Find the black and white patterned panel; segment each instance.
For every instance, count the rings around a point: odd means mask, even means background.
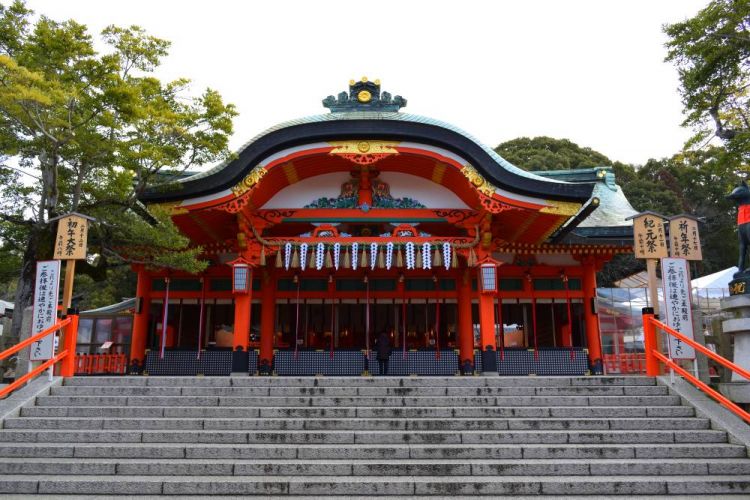
[[[256,350],[248,350],[248,370],[250,375],[255,375],[258,373],[259,361],[259,352]]]
[[[194,376],[198,374],[199,364],[196,351],[166,351],[161,359],[159,351],[147,351],[146,356],[145,371],[148,375],[159,376]]]
[[[330,351],[298,351],[297,355],[292,351],[277,351],[275,358],[275,370],[278,375],[291,375],[295,376],[316,375],[342,376],[347,375],[361,375],[365,370],[365,360],[364,353],[360,351],[335,351],[332,357]]]
[[[497,351],[498,374],[503,375],[511,376],[518,375],[527,375],[535,373],[534,359],[534,355],[533,351],[522,349],[505,349],[502,351]]]
[[[231,374],[232,364],[232,352],[228,350],[226,351],[202,351],[199,366],[199,373],[200,373],[206,376],[227,376]]]
[[[554,349],[540,349],[538,357],[535,362],[535,372],[537,375],[566,376],[579,376],[586,375],[588,371],[588,357],[586,352],[581,348],[556,348]]]
[[[433,350],[418,351],[412,350],[406,352],[406,360],[403,351],[393,351],[389,358],[388,375],[400,376],[411,375],[423,375],[427,376],[436,375],[455,375],[458,370],[458,355],[456,351],[452,350],[441,350],[438,358]],[[380,368],[375,353],[371,353],[369,366],[371,375],[380,376]]]

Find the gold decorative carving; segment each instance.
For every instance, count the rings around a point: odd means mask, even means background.
[[[489,197],[493,196],[496,188],[481,175],[475,168],[468,164],[466,164],[461,170],[463,174],[475,188],[483,194]]]
[[[400,154],[396,148],[399,143],[393,141],[363,140],[353,141],[333,141],[328,143],[335,148],[329,153],[332,155],[337,155],[347,159],[359,165],[370,165],[390,155]]]
[[[366,103],[370,101],[372,97],[371,93],[367,90],[363,90],[358,93],[357,98],[359,102]]]
[[[262,165],[258,165],[247,174],[240,183],[231,188],[232,191],[235,196],[240,196],[255,186],[267,172]]]
[[[574,202],[568,202],[552,200],[547,200],[545,201],[551,205],[541,209],[540,212],[547,214],[567,216],[572,216],[578,213],[582,206],[582,204]]]
[[[185,214],[189,212],[189,210],[181,206],[181,201],[176,202],[170,202],[160,203],[151,205],[157,207],[169,212],[170,216]]]

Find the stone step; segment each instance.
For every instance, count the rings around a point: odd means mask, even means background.
[[[25,475],[8,475],[0,478],[0,493],[52,494],[141,495],[287,495],[319,496],[338,495],[530,495],[544,494],[551,495],[583,494],[612,495],[719,494],[730,493],[741,494],[750,492],[750,476],[636,476],[580,477],[505,476],[493,477],[451,476],[387,476],[358,478],[334,476],[269,478],[265,476],[206,476],[189,478],[157,476],[115,476],[103,481],[101,476],[72,475],[36,477]]]
[[[27,443],[0,443],[0,457],[11,458],[79,458],[196,459],[313,460],[346,460],[447,459],[457,461],[476,459],[655,459],[684,458],[746,458],[745,446],[720,443],[624,444],[443,444],[439,445],[421,444],[352,445],[346,446],[339,444],[215,444],[153,443]]]
[[[123,406],[83,406],[79,407],[59,406],[32,406],[21,408],[21,417],[68,417],[155,418],[163,417],[172,418],[409,418],[413,419],[424,418],[592,418],[695,417],[695,410],[689,406],[657,406],[653,407],[601,406],[597,407],[575,406],[547,407],[538,406],[528,407],[518,406],[474,407],[348,407],[344,406],[332,408],[321,407],[315,408],[309,406],[297,407],[290,406],[278,407],[217,407],[201,406],[197,407]]]
[[[12,461],[0,462],[0,474],[36,475],[41,474],[66,475],[87,475],[202,476],[209,475],[236,476],[255,475],[278,476],[314,476],[325,475],[348,476],[422,476],[426,475],[443,476],[498,476],[531,475],[549,476],[560,475],[583,476],[632,475],[707,475],[750,474],[750,459],[744,459],[668,459],[656,461],[638,460],[468,460],[457,462],[450,460],[403,460],[381,461],[347,460],[201,460],[173,459],[166,462],[162,460],[124,459],[25,458]]]
[[[277,387],[287,386],[298,387],[423,387],[446,386],[477,387],[542,387],[639,385],[656,386],[656,378],[639,376],[548,377],[400,377],[209,377],[193,377],[126,376],[122,377],[74,377],[65,380],[64,386],[133,386],[198,387],[262,386]]]
[[[125,418],[23,417],[6,419],[3,424],[4,429],[41,429],[82,430],[91,429],[134,430],[329,430],[530,430],[670,430],[710,429],[710,420],[702,418],[636,418],[580,419],[544,418],[536,419],[470,418],[435,419],[379,418],[358,418],[346,419],[334,418],[292,419],[244,418],[227,419],[167,418],[137,419]]]
[[[517,430],[500,432],[483,430],[477,431],[354,431],[334,430],[308,431],[302,430],[260,431],[204,430],[193,431],[179,430],[128,431],[118,430],[70,430],[63,432],[56,430],[0,430],[0,443],[163,443],[302,444],[438,444],[536,444],[540,443],[557,444],[583,444],[600,443],[604,444],[661,443],[721,443],[727,441],[726,432],[714,430],[663,431],[644,430],[572,431],[523,431]]]
[[[51,394],[55,396],[220,396],[247,397],[263,396],[286,397],[322,396],[337,397],[375,396],[379,397],[392,396],[518,396],[598,396],[653,396],[668,395],[668,388],[664,386],[613,386],[575,387],[462,387],[447,386],[433,387],[208,387],[158,387],[146,386],[142,387],[124,386],[60,386],[51,388]]]
[[[442,406],[449,407],[484,406],[675,406],[681,403],[679,396],[496,396],[463,397],[459,396],[425,397],[248,397],[211,396],[38,396],[35,403],[40,406],[238,406],[310,406],[327,407],[350,406]]]

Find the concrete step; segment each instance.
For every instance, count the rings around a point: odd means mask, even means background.
[[[546,407],[536,406],[532,407],[518,406],[472,407],[332,407],[289,406],[279,407],[230,407],[188,406],[184,407],[162,406],[84,406],[80,407],[58,406],[33,406],[22,408],[22,417],[79,417],[142,418],[301,418],[544,418],[591,418],[694,417],[695,411],[691,406],[657,406],[653,407],[641,406],[604,406],[596,407],[576,406]]]
[[[681,402],[679,396],[663,396],[480,396],[472,397],[450,396],[416,397],[275,397],[187,396],[38,396],[36,403],[40,406],[226,406],[308,406],[327,407],[350,406],[393,406],[397,407],[410,406],[432,406],[455,407],[480,406],[647,406],[678,406]]]
[[[64,386],[128,386],[203,387],[258,386],[281,387],[287,386],[296,387],[423,387],[446,386],[477,387],[529,387],[610,386],[624,385],[657,386],[655,378],[638,376],[545,377],[360,377],[193,377],[126,376],[122,377],[76,377],[65,380]]]
[[[393,460],[389,461],[337,460],[201,460],[175,459],[167,461],[159,460],[127,459],[24,458],[12,461],[0,462],[0,474],[36,475],[41,474],[66,475],[89,475],[200,476],[211,475],[233,476],[255,475],[278,476],[316,476],[325,475],[348,476],[422,476],[426,475],[443,476],[502,476],[525,475],[553,476],[558,475],[583,476],[632,475],[728,475],[733,474],[750,475],[750,459],[668,459],[656,461],[633,460],[467,460],[459,462],[448,460]]]
[[[710,429],[710,420],[702,418],[621,418],[599,419],[569,419],[553,418],[521,419],[485,418],[417,419],[397,418],[386,419],[380,418],[317,418],[309,419],[289,418],[285,419],[253,418],[214,419],[208,418],[162,418],[140,419],[124,418],[24,417],[6,419],[3,424],[4,429],[31,429],[92,430],[96,429],[129,430],[301,430],[509,430],[666,430]]]
[[[530,476],[491,477],[453,476],[447,478],[438,476],[387,476],[358,478],[334,476],[269,478],[265,476],[229,477],[225,476],[179,477],[145,476],[116,476],[103,481],[101,476],[74,475],[36,477],[20,475],[8,475],[0,478],[0,493],[52,494],[143,495],[270,495],[300,495],[317,496],[340,495],[534,495],[541,494],[554,495],[583,494],[612,495],[719,494],[730,493],[741,494],[750,492],[750,476],[622,476],[600,477],[552,477]]]
[[[250,397],[259,396],[292,397],[317,396],[344,397],[366,396],[373,397],[400,396],[536,396],[574,396],[578,395],[591,396],[653,396],[668,395],[668,388],[663,386],[608,386],[580,387],[472,387],[450,386],[428,387],[233,387],[170,387],[148,386],[139,387],[131,386],[60,386],[52,388],[51,394],[55,396],[219,396]]]
[[[477,459],[651,459],[688,458],[746,458],[745,446],[720,443],[622,444],[396,444],[353,445],[331,444],[211,444],[189,443],[26,443],[0,443],[0,457],[11,458],[82,458],[193,459],[316,460],[331,460],[352,459],[369,460],[420,459],[424,460],[447,459],[458,461]]]
[[[324,430],[312,432],[303,430],[265,431],[201,430],[194,431],[176,430],[129,431],[117,430],[71,430],[63,432],[56,430],[0,430],[0,443],[211,443],[254,444],[258,443],[277,444],[439,444],[536,444],[540,443],[557,444],[580,444],[600,443],[604,444],[657,443],[719,443],[727,441],[726,432],[713,430],[667,431],[642,430],[606,431],[521,431],[517,430],[500,432],[483,430],[479,431],[364,431]]]

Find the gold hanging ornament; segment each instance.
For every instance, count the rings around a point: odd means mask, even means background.
[[[263,244],[261,251],[259,259],[260,266],[265,266],[266,264],[265,246]]]
[[[310,253],[310,257],[308,263],[308,269],[312,269],[311,270],[316,268],[315,255],[316,252],[311,250],[309,253]]]
[[[432,262],[432,266],[438,268],[436,267],[440,267],[443,265],[443,261],[442,256],[438,248],[438,246],[436,246],[434,252]]]
[[[360,266],[365,269],[368,265],[367,255],[366,246],[363,246],[363,249],[361,255],[361,261]]]
[[[475,252],[473,248],[470,248],[468,257],[467,261],[467,265],[470,267],[474,267],[476,265],[477,261],[477,257]]]
[[[416,258],[415,269],[422,269],[423,265],[423,255],[422,257],[423,250],[421,249],[417,252]]]
[[[382,248],[381,248],[378,254],[377,262],[377,266],[380,268],[385,268],[385,257]]]
[[[276,268],[280,268],[283,266],[282,255],[282,251],[280,246],[278,252],[277,250],[276,259]]]
[[[333,267],[333,263],[331,254],[330,250],[328,250],[326,251],[325,260],[325,267],[327,268],[331,268]]]
[[[294,268],[299,268],[300,264],[300,260],[297,248],[295,247],[292,257],[291,263],[291,267]]]
[[[403,256],[401,247],[399,247],[396,258],[396,266],[399,268],[403,268],[404,264]]]
[[[458,268],[458,260],[457,251],[454,247],[451,250],[451,267],[455,269]]]
[[[351,266],[351,262],[350,255],[348,247],[347,249],[344,257],[343,266],[344,268],[349,269]]]

